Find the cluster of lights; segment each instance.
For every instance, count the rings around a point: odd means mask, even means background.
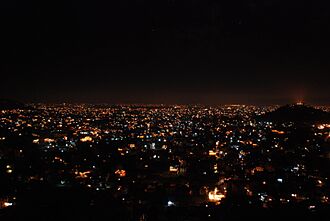
[[[226,194],[225,196],[224,194],[219,192],[218,188],[213,189],[215,190],[209,192],[208,195],[209,200],[210,202],[219,203],[224,199],[226,198]]]

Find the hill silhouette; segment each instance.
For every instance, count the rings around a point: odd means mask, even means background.
[[[285,122],[306,123],[330,123],[330,113],[315,108],[311,106],[295,104],[296,105],[287,105],[283,106],[272,112],[269,112],[262,116],[261,115],[261,120],[265,120],[275,122]]]

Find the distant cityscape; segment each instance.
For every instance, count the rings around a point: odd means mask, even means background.
[[[286,218],[285,211],[294,216],[320,217],[330,211],[330,106],[312,106],[298,103],[293,105],[279,106],[225,105],[221,106],[187,105],[117,105],[67,104],[31,104],[17,108],[13,107],[0,109],[0,220],[21,220],[27,217],[36,220],[65,220],[71,218],[75,220],[100,220],[105,217],[109,220],[136,220],[140,221],[167,220],[232,220],[251,217],[262,220],[268,217]]]

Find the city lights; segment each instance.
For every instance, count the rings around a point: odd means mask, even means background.
[[[14,110],[2,112],[0,119],[2,130],[0,134],[1,142],[0,155],[2,180],[7,180],[7,192],[1,202],[0,210],[10,207],[15,209],[22,201],[13,198],[25,197],[16,191],[28,192],[35,186],[45,186],[53,191],[79,190],[88,197],[88,205],[100,206],[99,198],[108,197],[114,202],[119,202],[128,211],[143,213],[153,206],[157,206],[161,214],[184,208],[197,208],[210,219],[217,219],[225,208],[248,206],[257,210],[286,208],[291,205],[313,212],[330,206],[329,183],[325,166],[330,158],[328,137],[330,132],[329,121],[302,124],[303,130],[298,129],[301,124],[289,123],[266,118],[268,113],[276,113],[282,107],[272,106],[259,107],[244,105],[210,107],[177,105],[160,106],[156,105],[144,106],[123,105],[111,106],[78,105],[74,104],[56,105],[36,104],[32,110]],[[298,134],[308,130],[308,136]],[[292,111],[293,105],[284,111]],[[298,108],[306,108],[303,104]]]

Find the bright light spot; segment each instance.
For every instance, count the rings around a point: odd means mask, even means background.
[[[89,142],[93,141],[93,138],[89,136],[87,136],[85,137],[80,139],[81,142]]]
[[[13,203],[8,202],[4,202],[3,206],[4,204],[4,207],[8,207],[13,206]]]
[[[216,156],[216,152],[212,150],[209,150],[209,156]]]
[[[171,201],[168,201],[167,205],[169,206],[167,207],[175,206],[175,203]]]
[[[308,207],[310,208],[308,209],[315,209],[317,207],[313,205]]]
[[[224,194],[220,193],[219,192],[217,188],[215,188],[214,191],[210,191],[208,195],[210,201],[213,202],[219,202],[226,197]]]
[[[126,171],[124,170],[119,170],[115,171],[115,174],[120,176],[118,177],[125,177],[126,175]]]
[[[177,173],[179,170],[177,167],[171,166],[170,167],[170,172],[172,172]]]

